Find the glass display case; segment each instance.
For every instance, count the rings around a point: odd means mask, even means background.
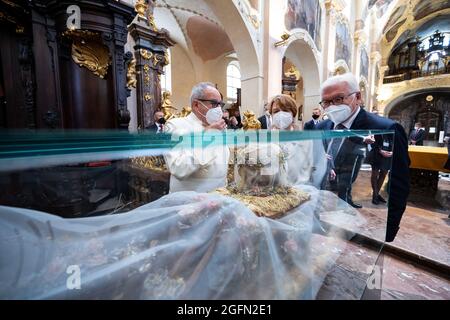
[[[148,133],[134,134],[116,131],[58,132],[3,132],[0,141],[0,255],[0,299],[339,299],[376,299],[380,281],[377,267],[386,232],[387,205],[372,206],[371,170],[369,165],[378,146],[384,150],[391,144],[393,133],[386,131],[250,131],[202,132],[180,136]],[[379,193],[385,198],[389,187],[385,182]],[[388,157],[383,167],[389,172],[390,163]]]

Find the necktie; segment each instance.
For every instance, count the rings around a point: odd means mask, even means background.
[[[338,153],[341,146],[343,142],[344,138],[333,138],[331,143],[328,149],[328,152],[327,152],[331,157],[332,155],[333,162],[336,158]],[[335,129],[336,130],[341,130],[345,128],[346,127],[341,124],[338,124]]]
[[[163,132],[163,125],[161,124],[159,124],[159,128],[158,132],[160,133]]]

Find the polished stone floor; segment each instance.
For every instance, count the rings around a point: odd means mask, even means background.
[[[394,242],[385,244],[380,255],[377,246],[372,248],[355,244],[344,245],[343,253],[339,258],[335,267],[340,271],[335,273],[335,277],[341,277],[346,273],[348,278],[350,273],[358,279],[367,280],[368,274],[361,275],[361,271],[373,262],[373,258],[366,261],[366,266],[360,265],[352,270],[351,265],[365,262],[357,256],[377,255],[377,264],[382,270],[382,288],[378,296],[382,299],[450,299],[450,226],[449,211],[444,209],[428,195],[417,194],[413,191],[404,214],[398,234]],[[381,240],[383,235],[387,210],[386,205],[375,205],[371,203],[370,171],[361,171],[359,176],[353,187],[353,197],[355,202],[361,203],[364,207],[358,211],[368,220],[364,227],[357,231],[369,239]],[[341,290],[326,290],[326,284],[318,297],[323,298],[336,298],[344,299],[357,298],[347,291],[341,280]],[[450,182],[443,181],[439,188],[450,188]],[[366,294],[361,298],[377,298]]]

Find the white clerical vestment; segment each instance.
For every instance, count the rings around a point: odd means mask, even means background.
[[[165,155],[165,160],[171,174],[170,181],[170,192],[186,191],[209,192],[226,185],[227,170],[230,153],[227,145],[203,147],[199,146],[192,148],[190,142],[181,143]],[[171,133],[174,140],[178,136],[184,136],[184,139],[189,140],[190,134],[205,131],[202,123],[193,112],[185,118],[176,118],[168,121],[165,126],[165,133]]]

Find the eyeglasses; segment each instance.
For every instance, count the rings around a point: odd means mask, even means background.
[[[331,100],[324,100],[318,103],[320,104],[322,108],[326,108],[331,105],[339,105],[343,103],[345,99],[354,94],[358,92],[353,92],[346,96],[340,96],[336,97]]]
[[[222,101],[212,100],[204,99],[196,99],[203,102],[209,102],[213,108],[221,107],[222,109],[225,105],[226,104]]]

